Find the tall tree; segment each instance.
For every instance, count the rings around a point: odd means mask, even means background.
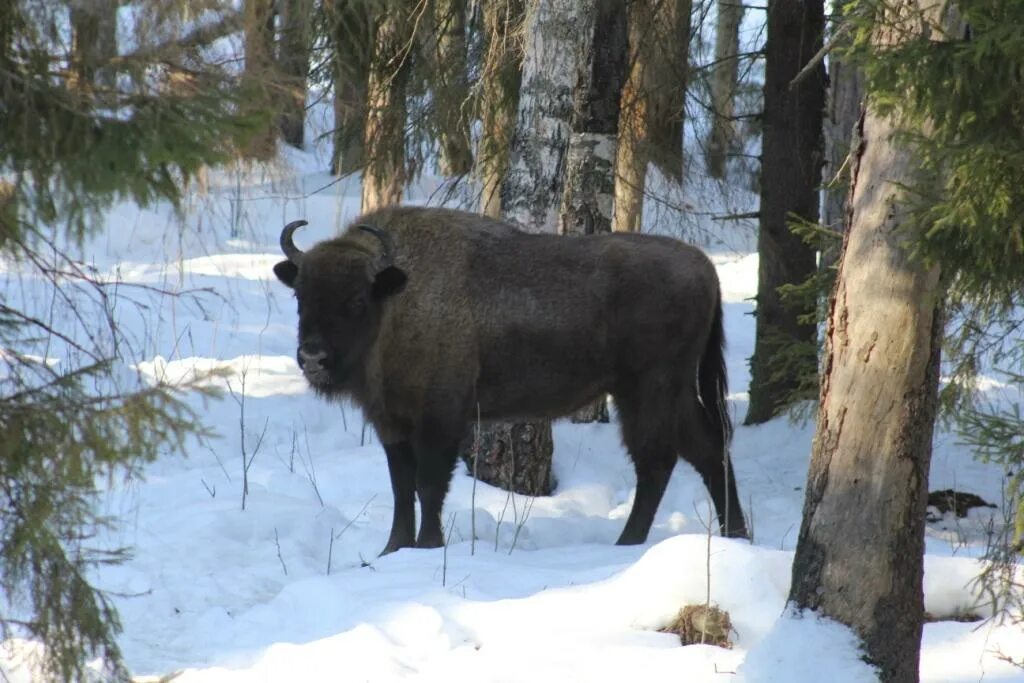
[[[275,60],[274,39],[274,0],[244,0],[244,63],[243,82],[248,91],[246,98],[250,112],[277,112],[277,94],[274,87]],[[243,151],[246,157],[265,162],[274,156],[276,149],[276,128],[274,122],[270,122],[259,134],[253,136]]]
[[[431,54],[428,62],[433,69],[431,88],[438,139],[440,144],[440,172],[446,176],[461,176],[470,172],[473,163],[469,126],[470,122],[469,93],[467,70],[468,57],[466,43],[466,0],[433,0],[433,34],[428,42]]]
[[[598,0],[591,47],[581,64],[580,79],[576,86],[569,144],[566,159],[565,182],[560,211],[560,232],[568,235],[606,233],[612,230],[615,178],[614,174],[621,94],[628,67],[628,35],[626,19],[626,4],[624,0]],[[572,416],[575,422],[609,422],[606,398],[601,398]]]
[[[480,212],[497,219],[502,216],[501,188],[508,166],[508,157],[518,106],[522,73],[521,26],[524,8],[521,0],[494,0],[482,4],[484,36],[486,48],[482,71],[482,90],[480,101],[482,127],[477,156],[477,172],[481,185]]]
[[[714,63],[710,81],[711,99],[711,129],[706,148],[706,161],[709,174],[714,178],[725,179],[726,159],[735,135],[733,118],[738,75],[739,29],[743,15],[743,6],[741,0],[718,0],[717,5]]]
[[[370,63],[373,52],[374,24],[375,12],[370,2],[363,0],[324,0],[323,5],[328,43],[331,55],[331,79],[333,83],[333,103],[334,121],[331,172],[342,175],[360,171],[365,161],[364,148]]]
[[[304,127],[311,41],[311,22],[313,7],[312,0],[282,0],[280,5],[281,25],[278,59],[283,88],[281,110],[280,127],[283,139],[288,144],[301,149],[304,142]]]
[[[364,145],[365,159],[362,192],[362,212],[401,202],[406,179],[405,132],[406,122],[406,86],[410,69],[409,58],[411,43],[405,5],[401,2],[393,2],[382,9],[377,21],[373,56],[370,63]]]
[[[677,181],[682,179],[683,164],[682,151],[683,110],[688,79],[688,53],[689,49],[691,0],[636,0],[629,3],[628,19],[629,31],[629,73],[622,92],[616,170],[614,231],[640,231],[642,223],[644,191],[649,163],[655,163],[666,176]]]
[[[79,87],[90,88],[98,86],[109,89],[114,85],[115,73],[109,62],[117,55],[117,10],[118,4],[116,0],[85,0],[71,4],[69,16],[72,32],[72,66],[75,82]]]
[[[789,228],[794,219],[817,224],[822,162],[822,121],[825,91],[824,66],[819,62],[803,75],[797,83],[790,85],[822,45],[824,26],[824,0],[773,0],[768,9],[763,124],[763,137],[758,244],[759,264],[755,350],[750,362],[751,373],[750,398],[745,424],[759,424],[773,417],[792,399],[802,380],[814,376],[816,361],[816,332],[813,303],[799,304],[785,301],[779,288],[804,283],[816,270],[815,251]]]
[[[564,169],[570,134],[574,90],[579,70],[590,47],[595,16],[595,3],[576,0],[532,0],[527,9],[522,86],[507,175],[502,187],[502,204],[505,217],[534,232],[557,233]],[[480,478],[508,489],[531,495],[548,495],[555,485],[551,475],[552,438],[550,422],[483,424],[477,433],[470,455],[476,459],[475,470]]]
[[[916,131],[901,130],[899,109],[870,98],[859,120],[846,243],[831,304],[821,382],[817,430],[812,450],[803,520],[794,562],[789,600],[795,607],[811,609],[849,625],[860,636],[868,660],[879,667],[883,682],[916,682],[923,618],[923,574],[924,522],[938,384],[943,322],[939,264],[913,254],[912,235],[923,227],[915,219],[909,190],[921,181],[922,158],[906,133],[928,137],[928,124]],[[938,4],[922,10],[913,0],[906,0],[878,8],[871,43],[879,54],[928,33],[928,43],[945,40],[956,19],[941,14]]]

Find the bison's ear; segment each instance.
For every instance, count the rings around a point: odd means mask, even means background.
[[[373,287],[373,293],[376,298],[381,299],[394,295],[402,291],[407,281],[407,276],[402,270],[394,266],[388,266],[377,273],[374,280]]]
[[[294,283],[298,273],[298,267],[290,261],[283,261],[276,264],[273,268],[274,273],[281,282],[290,288],[294,288]]]

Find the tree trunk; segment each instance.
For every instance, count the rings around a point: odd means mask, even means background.
[[[915,186],[919,164],[909,143],[897,136],[898,113],[881,116],[870,103],[860,120],[851,191],[850,225],[831,308],[822,376],[817,431],[812,450],[803,520],[794,563],[789,601],[798,608],[810,608],[850,626],[860,636],[868,660],[880,668],[882,682],[917,682],[923,617],[923,562],[925,509],[937,396],[942,330],[940,268],[913,258],[908,240],[908,187]],[[880,17],[873,40],[883,48],[920,35],[919,12],[906,0]],[[926,10],[933,28],[956,20],[948,15],[938,22],[935,8]]]
[[[840,233],[845,232],[846,214],[846,200],[849,194],[849,184],[851,165],[850,153],[858,144],[854,137],[864,96],[864,76],[861,69],[845,60],[841,55],[834,51],[830,55],[828,76],[829,86],[824,127],[824,140],[825,160],[823,175],[824,196],[822,222],[825,228]],[[835,245],[828,245],[822,251],[819,268],[828,268],[834,266],[839,256],[840,244],[837,240]]]
[[[357,0],[324,0],[324,10],[329,26],[328,36],[331,43],[332,58],[334,129],[332,135],[333,146],[331,168],[333,174],[343,175],[360,171],[365,163],[364,147],[370,62],[374,47],[372,42],[374,21],[372,10],[368,3]]]
[[[405,148],[406,103],[405,98],[409,67],[407,58],[409,49],[408,36],[405,30],[407,18],[398,6],[385,9],[378,23],[374,53],[370,68],[365,136],[366,163],[364,168],[361,211],[365,212],[388,205],[400,203],[406,179]]]
[[[484,61],[481,109],[482,129],[477,158],[477,171],[482,185],[480,207],[480,212],[494,218],[502,218],[501,186],[508,167],[508,155],[518,107],[521,78],[521,56],[516,37],[523,18],[522,0],[491,0],[482,5],[484,29],[487,42],[487,53]]]
[[[505,217],[533,232],[556,233],[573,107],[573,93],[583,61],[590,48],[595,17],[595,3],[576,0],[533,0],[527,12],[525,57],[521,93],[507,176],[502,187],[502,199]],[[477,475],[489,483],[530,495],[549,495],[555,484],[551,475],[552,438],[550,422],[539,421],[514,424],[480,425],[479,437],[469,453],[464,453],[472,470],[472,457],[478,458]],[[500,463],[491,470],[499,476],[497,480],[485,478],[480,465]]]
[[[434,0],[434,38],[433,43],[434,81],[431,85],[440,146],[440,173],[445,176],[462,176],[469,173],[473,161],[470,142],[469,117],[466,107],[469,89],[467,74],[468,56],[466,46],[465,0]]]
[[[788,228],[793,216],[816,224],[819,218],[818,195],[823,160],[821,144],[825,83],[824,67],[820,64],[796,86],[790,89],[790,83],[822,45],[824,22],[823,0],[796,0],[769,4],[764,99],[760,218],[758,241],[759,267],[755,351],[750,361],[751,373],[750,398],[745,424],[759,424],[772,418],[794,398],[794,391],[816,371],[816,328],[813,322],[800,322],[799,317],[813,314],[813,302],[802,305],[784,302],[778,288],[806,282],[816,270],[815,251]]]
[[[281,35],[279,61],[284,90],[280,126],[285,143],[301,149],[304,142],[304,127],[310,52],[312,4],[311,0],[282,0],[281,5],[282,30]]]
[[[615,181],[614,172],[621,93],[627,70],[628,48],[628,35],[624,0],[598,0],[592,44],[581,71],[581,82],[577,84],[566,165],[565,185],[561,203],[560,232],[569,235],[605,233],[611,232]],[[572,420],[578,423],[597,422],[608,423],[609,419],[606,397],[602,398],[574,413]]]
[[[734,136],[734,105],[737,81],[739,42],[739,28],[743,14],[743,7],[740,0],[717,0],[716,34],[713,71],[710,78],[712,111],[711,129],[706,151],[706,161],[709,174],[714,178],[725,179],[726,161]]]
[[[616,172],[614,230],[637,232],[642,228],[643,200],[648,164],[652,162],[671,179],[681,182],[683,165],[682,150],[683,110],[688,77],[688,59],[691,0],[635,0],[628,5],[630,65],[628,77],[622,90]]]
[[[247,91],[246,104],[254,113],[263,114],[276,111],[276,98],[274,90],[274,11],[273,0],[244,0],[244,63],[243,82]],[[273,157],[276,150],[276,128],[272,122],[266,129],[253,134],[242,154],[252,160],[267,161]]]
[[[97,87],[108,89],[115,87],[116,73],[112,68],[107,68],[111,60],[117,56],[117,46],[116,33],[118,4],[116,0],[80,0],[70,5],[70,22],[72,30],[72,50],[73,82],[78,88],[90,91]]]

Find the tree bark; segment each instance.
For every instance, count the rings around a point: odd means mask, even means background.
[[[908,187],[914,187],[919,164],[909,143],[897,136],[898,114],[882,115],[870,103],[860,119],[850,204],[850,225],[831,308],[821,382],[817,430],[812,450],[803,520],[795,557],[789,601],[796,607],[815,610],[850,626],[860,637],[868,660],[879,667],[883,682],[917,682],[923,617],[923,566],[925,510],[937,395],[943,323],[939,265],[928,265],[913,257],[908,242]],[[919,13],[908,0],[881,14],[874,40],[883,48],[920,33]]]
[[[813,323],[799,321],[799,317],[813,313],[813,304],[800,305],[784,302],[778,288],[806,282],[816,270],[815,251],[789,229],[793,217],[816,224],[818,220],[818,188],[821,180],[822,156],[822,122],[825,87],[824,65],[820,64],[793,89],[789,84],[822,45],[824,25],[823,0],[794,0],[769,4],[767,35],[763,123],[764,127],[761,172],[761,196],[758,243],[759,265],[755,351],[750,361],[751,377],[749,405],[745,424],[759,424],[772,418],[790,401],[801,382],[816,371],[816,329]]]
[[[681,182],[683,165],[682,150],[683,110],[688,78],[688,59],[691,0],[635,0],[629,4],[628,12],[630,63],[629,73],[622,91],[620,110],[620,123],[616,164],[614,231],[639,232],[642,226],[643,201],[648,165],[652,161],[671,179]]]
[[[726,172],[726,160],[735,135],[733,119],[738,70],[739,28],[743,14],[743,7],[740,0],[717,0],[716,34],[714,58],[715,64],[710,79],[712,112],[711,129],[706,149],[706,161],[709,174],[715,178],[724,179]]]
[[[118,4],[116,0],[80,0],[70,4],[70,17],[72,45],[72,62],[74,85],[81,89],[91,91],[96,88],[112,89],[115,85],[116,73],[109,63],[118,55],[116,33]]]
[[[469,90],[467,75],[468,58],[466,45],[465,0],[434,0],[434,36],[433,45],[434,81],[431,85],[440,147],[440,173],[445,176],[463,176],[470,172],[473,160],[470,141],[469,118],[466,108]]]
[[[487,42],[487,52],[484,61],[481,109],[482,129],[477,158],[477,171],[481,184],[480,212],[494,218],[502,218],[501,186],[508,167],[509,148],[514,129],[521,82],[521,51],[516,38],[523,16],[522,0],[491,0],[482,5],[484,29]]]
[[[274,85],[274,13],[273,0],[245,0],[244,15],[244,63],[243,82],[247,90],[246,106],[256,113],[275,112],[277,107]],[[276,149],[276,128],[272,122],[267,128],[254,134],[243,151],[243,156],[260,161],[267,161],[274,156]]]
[[[507,175],[502,187],[502,201],[506,218],[533,232],[556,233],[573,106],[573,93],[579,70],[590,47],[595,16],[595,3],[576,0],[533,0],[527,10],[525,55],[521,92]],[[478,459],[477,473],[483,481],[530,495],[549,495],[555,486],[551,475],[552,439],[550,422],[532,421],[523,423],[480,425],[479,436],[470,452],[465,454],[472,472],[472,458]],[[498,480],[486,479],[480,465],[499,463],[496,467],[484,467],[499,475]]]
[[[334,127],[332,134],[333,146],[331,168],[333,174],[344,175],[360,171],[365,163],[364,144],[367,109],[370,60],[373,53],[374,17],[368,3],[352,0],[324,0],[324,10],[328,23],[328,36],[331,44],[332,58]]]
[[[824,199],[822,207],[822,223],[825,228],[841,234],[846,231],[846,202],[849,192],[852,164],[851,154],[859,143],[854,138],[864,97],[864,76],[862,70],[834,51],[830,54],[828,79],[829,83],[826,112],[824,120],[824,139],[825,161],[823,172]],[[822,250],[819,269],[829,268],[835,265],[840,253],[840,241],[833,245],[828,245]]]
[[[567,235],[606,233],[611,231],[615,181],[614,172],[621,92],[628,68],[628,35],[624,0],[598,0],[591,47],[584,60],[576,89],[560,216],[560,232]],[[576,423],[610,422],[606,397],[602,397],[593,403],[578,410],[571,418]]]
[[[281,32],[279,62],[284,90],[280,124],[283,139],[288,144],[301,149],[304,143],[304,127],[310,52],[312,4],[311,0],[281,0]]]
[[[388,7],[383,13],[378,23],[374,52],[369,75],[365,146],[366,162],[364,168],[361,211],[365,212],[388,205],[400,203],[406,179],[405,148],[406,103],[405,99],[408,76],[408,36],[405,31],[407,18],[399,7]]]

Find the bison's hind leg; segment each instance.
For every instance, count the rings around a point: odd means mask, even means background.
[[[614,396],[620,419],[623,440],[634,464],[637,480],[636,491],[631,511],[617,544],[631,545],[645,542],[676,462],[676,420],[673,408],[675,391],[663,374],[646,382],[639,382],[630,390],[617,392]]]
[[[726,435],[715,427],[694,393],[684,393],[680,402],[680,431],[679,436],[680,456],[692,465],[701,476],[714,504],[722,536],[749,538],[738,495],[731,460],[725,443]]]

